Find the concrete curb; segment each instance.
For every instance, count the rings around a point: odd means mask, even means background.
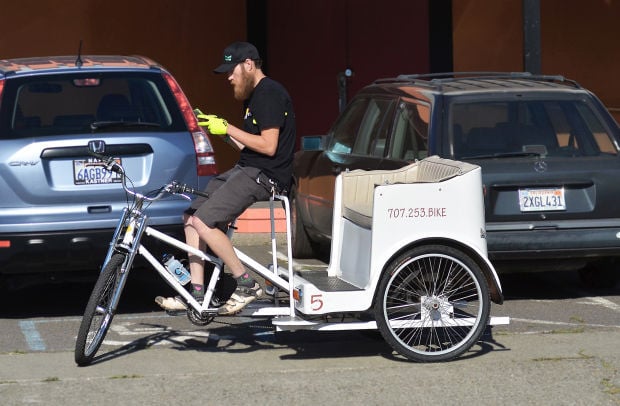
[[[233,245],[247,245],[251,246],[271,244],[271,232],[265,232],[263,233],[235,233],[232,239]],[[277,245],[286,244],[286,233],[275,233]]]

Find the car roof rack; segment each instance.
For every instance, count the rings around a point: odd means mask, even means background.
[[[149,69],[160,69],[161,67],[158,63],[147,57],[136,55],[81,55],[81,59],[82,63],[78,66],[74,55],[65,55],[63,56],[35,57],[27,58],[17,58],[0,60],[0,76],[5,76],[19,72],[46,71],[75,68],[82,69],[107,67],[110,68],[126,68]]]
[[[485,71],[475,71],[469,72],[466,71],[462,72],[449,72],[421,74],[401,74],[394,78],[377,79],[374,83],[378,84],[385,83],[413,83],[434,88],[441,88],[442,85],[469,79],[474,80],[511,79],[519,80],[519,79],[557,83],[568,84],[576,88],[582,88],[575,80],[568,79],[561,75],[549,75],[533,74],[529,72],[507,72]]]

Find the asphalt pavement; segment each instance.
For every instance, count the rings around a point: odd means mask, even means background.
[[[589,331],[578,334],[507,334],[482,342],[456,361],[437,364],[415,364],[396,358],[381,340],[356,333],[330,335],[327,339],[296,345],[297,337],[281,343],[256,338],[251,342],[240,342],[219,336],[212,345],[207,345],[208,337],[195,337],[197,349],[181,345],[170,348],[147,347],[138,349],[127,347],[118,349],[108,358],[88,367],[76,367],[70,352],[34,353],[13,353],[0,355],[0,396],[3,405],[46,404],[79,405],[143,405],[148,404],[219,405],[276,404],[317,405],[413,405],[418,404],[475,405],[620,405],[620,349],[617,332]]]
[[[462,405],[620,405],[620,284],[602,292],[590,292],[577,287],[573,276],[562,274],[502,276],[507,301],[503,306],[493,306],[492,314],[511,317],[511,325],[489,328],[481,341],[456,360],[447,363],[423,364],[409,362],[396,355],[377,333],[368,331],[326,332],[307,331],[275,333],[268,320],[243,317],[220,318],[205,327],[194,326],[183,316],[170,317],[153,306],[153,298],[159,287],[148,290],[138,281],[128,289],[123,299],[127,306],[117,315],[95,362],[89,367],[77,367],[73,358],[73,346],[87,294],[80,285],[51,289],[29,290],[30,296],[14,293],[0,302],[5,305],[0,321],[0,405],[56,404],[67,405],[199,405],[232,405],[292,403],[296,405],[406,405],[429,404]],[[236,235],[235,244],[269,261],[268,235]],[[310,261],[307,266],[320,266],[320,261]],[[49,298],[42,294],[51,291]]]

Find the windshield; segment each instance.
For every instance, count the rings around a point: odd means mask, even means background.
[[[452,103],[450,112],[454,159],[489,158],[523,156],[563,156],[567,157],[594,156],[603,154],[618,155],[618,144],[587,103],[581,100],[520,100],[518,101],[499,101]]]

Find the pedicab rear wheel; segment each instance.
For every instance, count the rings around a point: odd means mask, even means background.
[[[478,264],[464,252],[451,247],[440,245],[430,245],[413,248],[390,262],[379,283],[374,310],[378,328],[383,337],[395,351],[410,360],[420,362],[435,362],[446,361],[456,358],[468,350],[479,340],[485,329],[489,318],[490,308],[490,298],[486,280]]]

